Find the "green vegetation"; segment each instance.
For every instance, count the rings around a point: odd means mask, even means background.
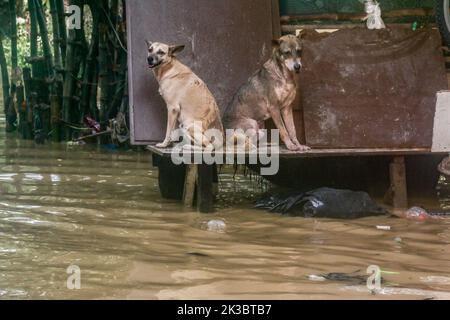
[[[54,141],[71,140],[85,133],[92,133],[92,122],[99,122],[102,130],[107,130],[115,118],[124,119],[128,105],[126,90],[127,64],[125,12],[125,0],[0,0],[0,65],[3,87],[3,103],[7,121],[6,130],[10,132],[16,131],[25,139],[35,139],[38,144],[50,139]],[[76,6],[81,9],[81,15],[74,18],[80,20],[81,29],[68,29],[66,22],[74,12],[69,12],[69,6]],[[93,121],[86,121],[87,117]]]

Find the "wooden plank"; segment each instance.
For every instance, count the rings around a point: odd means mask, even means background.
[[[320,14],[307,14],[301,15],[281,16],[281,24],[286,24],[290,23],[294,21],[321,21],[325,20],[342,21],[361,21],[367,14],[351,13],[324,13]],[[414,8],[410,9],[403,9],[383,12],[383,18],[389,18],[408,17],[429,16],[434,14],[432,9],[424,8]]]
[[[274,39],[277,39],[281,37],[282,33],[281,28],[280,15],[280,11],[279,0],[272,0],[272,27],[273,35]]]
[[[200,213],[212,213],[213,211],[214,198],[213,191],[213,166],[203,164],[198,166],[198,177],[197,200],[197,208]]]
[[[301,153],[299,152],[292,152],[281,146],[279,154],[280,158],[314,158],[319,157],[364,156],[378,156],[393,155],[391,156],[400,155],[417,155],[440,154],[447,154],[444,152],[433,152],[428,148],[404,149],[375,148],[373,149],[314,149],[310,151]],[[162,149],[152,145],[151,145],[146,148],[151,152],[160,156],[167,157],[171,157],[172,152],[171,148]],[[228,153],[222,152],[223,157]],[[237,153],[231,153],[236,156],[237,156]]]
[[[184,189],[183,199],[183,203],[185,207],[189,208],[194,206],[195,198],[196,185],[197,185],[198,165],[188,165],[186,168],[186,179]]]
[[[299,30],[312,30],[329,29],[333,30],[340,29],[366,28],[364,24],[354,24],[349,23],[345,24],[309,24],[287,25],[282,25],[282,33],[295,33]],[[411,24],[403,24],[399,23],[397,24],[385,24],[390,28],[404,28],[411,29]],[[436,25],[431,25],[434,27]]]
[[[406,178],[406,174],[405,157],[395,157],[393,161],[390,166],[390,173],[391,189],[393,197],[393,204],[394,208],[407,208],[408,206],[407,182]]]

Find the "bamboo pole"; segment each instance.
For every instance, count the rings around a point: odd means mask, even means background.
[[[31,68],[23,68],[23,75],[25,91],[25,108],[26,106],[25,115],[25,120],[23,136],[24,139],[31,140],[33,139],[33,110],[32,87]]]
[[[98,101],[98,84],[99,78],[98,63],[96,63],[94,67],[92,79],[93,86],[90,86],[89,103],[89,112],[93,118],[98,119],[99,119],[99,115],[98,104],[97,99]]]
[[[17,115],[15,107],[15,100],[17,87],[18,75],[19,75],[18,68],[18,59],[17,36],[16,11],[16,0],[9,0],[10,31],[11,47],[11,66],[10,89],[11,91],[9,97],[8,103],[5,103],[6,112],[6,130],[10,132],[14,131],[16,127]]]
[[[122,47],[119,43],[126,43],[125,34],[125,16],[119,17],[118,12],[119,4],[118,0],[114,5],[115,10],[111,10],[111,21],[116,31],[114,39],[114,47],[116,52],[115,57],[115,67],[116,71],[115,84],[113,91],[114,95],[112,100],[110,109],[108,112],[108,118],[112,118],[119,112],[121,105],[125,89],[126,76],[127,66],[127,53]]]
[[[36,9],[37,17],[38,24],[43,48],[44,56],[46,60],[48,76],[49,76],[49,80],[54,81],[55,79],[55,72],[52,53],[50,44],[49,39],[46,21],[44,10],[42,4],[42,0],[34,0]]]
[[[50,0],[50,11],[52,19],[53,42],[54,65],[57,72],[60,72],[62,68],[61,53],[60,42],[62,41],[60,33],[59,20],[57,5],[57,0]]]
[[[88,114],[95,118],[97,117],[97,113],[92,113],[90,106],[91,95],[93,90],[97,91],[97,79],[95,78],[96,70],[97,59],[99,47],[98,16],[99,13],[96,4],[90,4],[93,20],[93,26],[91,38],[91,42],[89,48],[89,52],[86,59],[85,64],[85,70],[83,78],[81,98],[80,105],[80,121]]]
[[[4,111],[5,115],[7,115],[7,107],[9,103],[9,95],[10,89],[8,71],[7,61],[6,58],[3,43],[3,35],[0,29],[0,64],[2,80],[3,95]]]
[[[31,57],[32,73],[35,73],[35,66],[34,62],[38,57],[38,24],[37,19],[36,6],[34,0],[28,0],[28,8],[30,16],[30,51]]]
[[[18,54],[17,39],[18,41],[17,32],[17,28],[16,7],[16,0],[9,0],[9,9],[11,25],[11,31],[10,35],[11,41],[11,62],[12,70],[13,72],[17,72],[18,64]],[[16,83],[12,83],[12,85],[16,86]]]
[[[79,30],[74,29],[70,29],[68,33],[67,47],[66,50],[65,66],[64,70],[65,72],[65,76],[63,90],[62,119],[67,123],[72,123],[72,110],[74,106],[74,101],[75,89],[78,71],[79,64],[77,62],[77,54],[80,52],[77,48],[80,43],[80,35]],[[70,140],[71,138],[72,130],[66,126],[65,135],[65,139]],[[71,5],[81,5],[81,2],[77,0],[72,0],[68,3]]]
[[[111,103],[111,90],[112,66],[109,47],[108,44],[109,39],[108,36],[108,15],[107,9],[109,9],[108,0],[102,0],[100,4],[100,10],[101,8],[99,23],[99,33],[100,37],[99,42],[99,84],[101,92],[100,101],[100,113],[99,115],[101,123],[106,123],[108,119],[107,115],[109,111]]]
[[[47,100],[50,105],[50,108],[41,108],[39,116],[41,117],[42,140],[46,138],[49,132],[53,131],[53,137],[54,141],[59,141],[59,116],[51,113],[59,113],[59,109],[56,97],[58,93],[57,91],[58,85],[56,80],[55,64],[53,60],[53,56],[48,34],[47,23],[42,0],[34,0],[37,14],[37,18],[41,39],[44,56],[46,62],[47,82],[49,89],[50,95]],[[56,117],[58,121],[54,121]]]
[[[56,8],[58,20],[59,36],[59,44],[61,52],[62,65],[65,65],[66,54],[67,42],[67,33],[65,21],[65,17],[64,0],[54,0]]]
[[[53,141],[58,142],[60,141],[60,124],[59,126],[61,115],[60,116],[61,109],[61,98],[63,87],[63,73],[61,52],[61,48],[60,44],[62,40],[60,35],[61,29],[59,25],[60,21],[58,13],[58,9],[57,0],[50,0],[50,10],[52,18],[53,44],[55,75],[54,91],[52,93],[50,97],[51,111],[51,117],[52,139]]]

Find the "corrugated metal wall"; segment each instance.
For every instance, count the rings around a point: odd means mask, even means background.
[[[363,12],[364,6],[364,0],[280,0],[281,15],[303,14],[322,13],[330,13],[334,12],[351,13]],[[434,7],[434,0],[379,0],[383,10],[387,11],[406,8],[430,8]]]

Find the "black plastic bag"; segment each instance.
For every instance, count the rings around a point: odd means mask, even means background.
[[[293,193],[285,195],[273,195],[258,200],[255,207],[268,210],[272,212],[297,216],[324,218],[353,219],[374,216],[386,215],[388,212],[371,199],[367,193],[363,192],[356,192],[348,190],[341,190],[326,188],[323,188],[300,194]]]

